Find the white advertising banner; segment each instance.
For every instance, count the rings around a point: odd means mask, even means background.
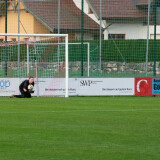
[[[19,88],[18,90],[19,84],[19,79],[15,78],[0,78],[0,96],[9,96],[13,94],[19,94]]]
[[[134,87],[134,78],[69,78],[69,96],[95,96],[116,95],[133,95],[135,94]],[[38,81],[38,95],[41,96],[64,96],[65,94],[65,79],[63,78],[39,78]],[[22,81],[26,79],[24,78],[0,78],[0,96],[9,96],[13,94],[19,94],[19,86]],[[37,94],[37,86],[35,81],[35,85],[34,87],[35,93],[31,96],[36,96]]]
[[[134,95],[134,78],[80,78],[78,79],[77,80],[77,86],[78,92],[77,90],[77,95],[87,95],[96,96],[103,95],[101,96],[110,95]]]

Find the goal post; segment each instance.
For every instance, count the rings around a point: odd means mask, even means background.
[[[83,45],[87,45],[87,76],[90,77],[90,43],[88,42],[84,42]],[[78,42],[76,43],[68,43],[69,47],[71,45],[81,45],[80,41],[78,44]]]
[[[36,86],[35,84],[36,90],[36,96],[63,96],[68,97],[68,77],[69,79],[68,72],[68,34],[11,34],[13,33],[4,34],[0,33],[1,40],[7,36],[8,42],[0,41],[0,77],[8,77],[12,78],[12,77],[21,79],[25,78],[29,76],[34,76],[35,78]],[[47,84],[45,87],[41,85],[41,81],[45,80]],[[44,43],[51,43],[47,48]],[[42,87],[44,92],[42,95]],[[41,43],[41,48],[40,46]]]

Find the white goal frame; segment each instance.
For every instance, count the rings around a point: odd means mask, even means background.
[[[85,42],[82,44],[86,45],[87,45],[87,75],[89,78],[90,74],[90,43],[89,42]],[[34,45],[34,43],[29,43],[31,42],[27,43],[27,72],[29,75],[29,47],[30,45]],[[40,43],[38,44],[36,44],[36,46],[43,45],[52,45],[52,43],[43,43],[42,44]],[[81,43],[77,43],[79,42],[75,43],[74,42],[72,43],[68,43],[68,45],[81,45]],[[54,44],[60,45],[64,44],[65,46],[65,43],[53,43]]]
[[[90,74],[90,43],[89,42],[85,42],[82,44],[87,45],[87,66],[88,64],[87,68],[87,73],[89,78]],[[80,44],[81,46],[81,43],[67,43],[70,45],[75,45]]]
[[[65,91],[66,89],[65,93],[65,97],[68,97],[69,96],[68,91],[68,80],[69,76],[68,69],[69,71],[68,66],[68,34],[23,34],[7,33],[0,33],[0,36],[6,36],[4,37],[10,36],[25,37],[64,37],[65,39]],[[37,84],[37,96],[39,96],[38,89],[38,83]],[[38,77],[36,72],[36,75],[37,83],[38,81]],[[19,58],[18,56],[18,60],[19,62]]]

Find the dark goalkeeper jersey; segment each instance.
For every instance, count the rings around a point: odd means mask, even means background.
[[[21,92],[24,92],[23,89],[24,88],[28,91],[29,80],[26,80],[24,81],[20,84],[19,89]],[[34,87],[34,82],[30,85],[33,85]]]

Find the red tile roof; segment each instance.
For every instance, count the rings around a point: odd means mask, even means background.
[[[32,1],[28,0],[26,1],[24,0],[23,2],[24,6],[28,11],[46,24],[51,28],[57,30],[58,26],[58,1]],[[81,10],[77,8],[73,1],[74,0],[61,0],[61,4],[60,9],[61,9],[60,14],[61,14],[60,19],[60,29],[63,30],[80,30],[81,28]],[[84,15],[84,29],[87,30],[91,30],[91,29],[95,30],[99,30],[99,25],[88,16],[85,13]]]
[[[138,0],[136,4],[137,5],[148,5],[148,0]],[[150,2],[153,2],[153,0],[150,0]]]
[[[136,8],[135,1],[133,0],[102,0],[102,17],[103,19],[112,18],[129,18],[133,19],[142,18],[146,18],[147,16],[147,10],[141,9]],[[99,14],[100,2],[96,0],[88,0],[99,17]],[[142,1],[145,2],[147,1],[145,0],[137,0],[138,4],[142,4]]]

